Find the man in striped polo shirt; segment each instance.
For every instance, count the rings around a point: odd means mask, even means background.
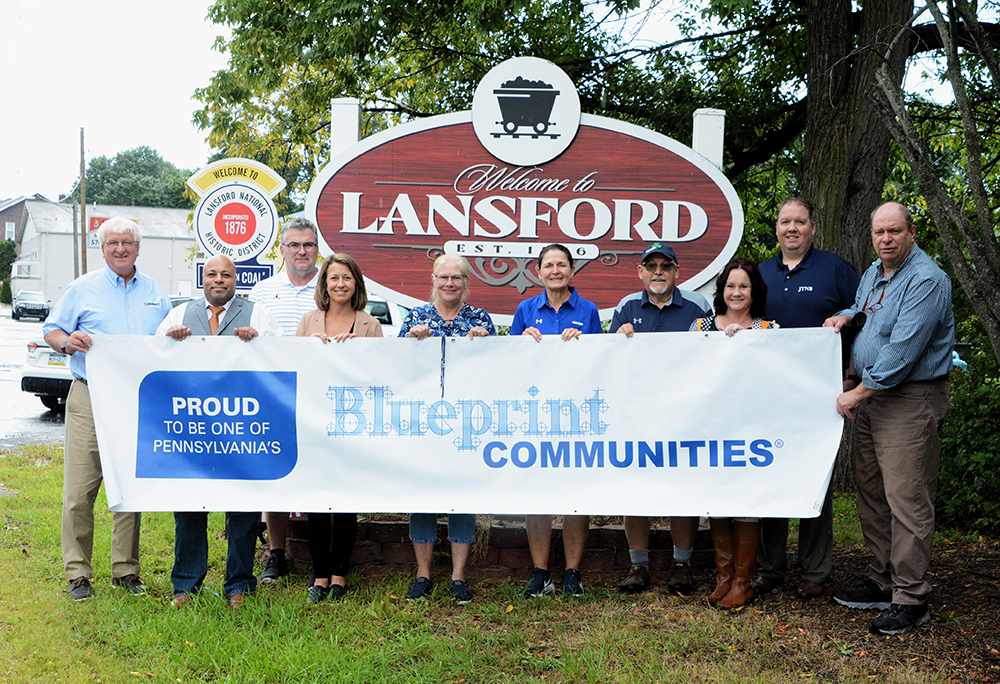
[[[280,249],[285,267],[283,271],[258,283],[251,290],[249,298],[253,303],[262,305],[278,319],[287,337],[294,336],[302,316],[316,308],[315,291],[319,273],[317,265],[318,247],[318,232],[314,223],[302,217],[297,217],[286,222],[282,228]],[[288,512],[266,512],[265,516],[268,530],[269,554],[259,581],[263,584],[273,583],[289,572],[285,556],[285,543],[289,516]]]

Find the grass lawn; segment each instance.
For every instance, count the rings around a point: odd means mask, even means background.
[[[429,601],[411,605],[403,600],[410,576],[351,577],[352,593],[341,603],[307,607],[302,578],[260,590],[243,611],[229,611],[222,599],[206,592],[182,611],[171,610],[169,574],[173,556],[173,519],[170,513],[143,514],[143,577],[152,591],[138,600],[111,586],[109,562],[110,517],[102,495],[97,505],[94,598],[77,604],[66,597],[59,545],[62,472],[62,449],[42,447],[0,454],[0,514],[0,682],[183,682],[655,682],[783,682],[798,681],[945,682],[948,672],[913,664],[906,645],[858,656],[857,647],[830,639],[820,631],[793,627],[796,612],[787,605],[755,607],[734,616],[658,590],[634,597],[592,589],[581,600],[552,597],[529,601],[519,597],[520,583],[477,581],[475,603],[462,607],[450,605],[443,581]],[[209,527],[220,535],[210,540],[209,587],[221,592],[224,552],[222,514],[212,514]],[[838,543],[858,543],[845,499],[838,503],[838,526],[849,538]]]

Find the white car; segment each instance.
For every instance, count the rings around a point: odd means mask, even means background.
[[[13,298],[12,303],[11,318],[16,321],[22,318],[29,317],[37,318],[40,321],[44,321],[49,314],[50,310],[49,304],[42,292],[20,290]]]
[[[407,308],[397,304],[369,294],[366,310],[372,316],[379,321],[382,327],[383,337],[397,337],[404,318],[409,311]]]
[[[27,359],[22,367],[21,376],[21,390],[35,394],[48,409],[55,411],[63,411],[66,397],[73,379],[70,370],[70,356],[52,350],[42,337],[28,343]]]

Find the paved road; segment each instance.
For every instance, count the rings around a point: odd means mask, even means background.
[[[10,317],[11,305],[0,305],[0,451],[27,444],[62,443],[64,438],[63,414],[47,410],[37,397],[20,390],[20,371],[26,356],[28,342],[41,338],[42,323],[33,319],[29,320],[12,321]]]

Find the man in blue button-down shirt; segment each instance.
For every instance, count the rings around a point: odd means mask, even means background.
[[[136,270],[141,235],[136,222],[117,216],[104,222],[97,233],[107,268],[81,276],[71,284],[42,327],[46,342],[55,350],[71,355],[70,366],[74,379],[66,400],[62,534],[62,555],[70,596],[78,601],[91,597],[92,556],[94,524],[93,506],[102,481],[102,472],[87,380],[86,354],[94,343],[92,335],[153,335],[159,324],[171,309],[170,300],[160,284]],[[140,517],[138,513],[112,513],[112,582],[135,594],[143,594],[146,588],[140,579],[139,544]]]
[[[915,230],[910,212],[900,204],[886,202],[872,214],[872,239],[878,259],[863,275],[854,305],[823,323],[837,329],[862,312],[867,318],[853,345],[852,364],[855,373],[845,383],[845,391],[836,399],[838,413],[857,422],[857,443],[855,472],[858,491],[857,508],[866,543],[874,557],[868,569],[868,580],[854,588],[834,590],[833,600],[854,609],[879,609],[885,611],[871,623],[870,631],[882,635],[900,634],[929,621],[927,598],[931,588],[926,580],[934,531],[934,503],[940,454],[938,433],[950,406],[948,377],[955,334],[949,277],[915,244]]]
[[[858,278],[853,267],[837,254],[814,247],[813,240],[816,230],[813,207],[806,199],[794,197],[785,200],[779,208],[775,229],[780,248],[777,255],[760,263],[760,272],[767,286],[767,318],[775,321],[783,328],[820,327],[827,318],[853,304],[858,288]],[[828,492],[819,516],[800,519],[798,553],[801,575],[796,595],[806,601],[820,596],[832,571],[833,527],[832,495]],[[755,594],[762,595],[774,592],[782,584],[786,567],[786,551],[788,535],[788,520],[783,518],[763,518],[761,522],[761,544],[758,552],[754,585]]]

